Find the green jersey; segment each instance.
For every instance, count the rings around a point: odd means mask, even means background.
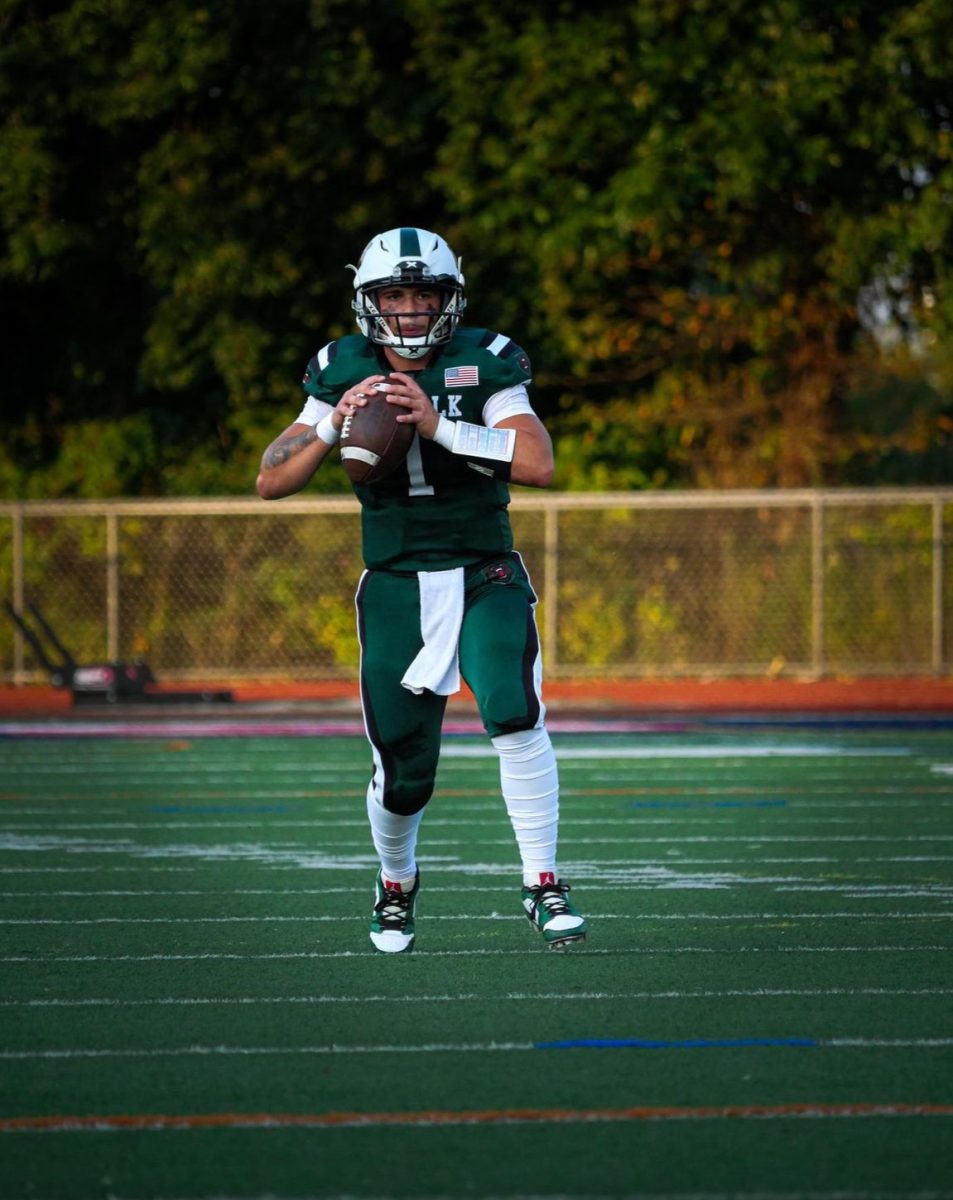
[[[474,470],[463,458],[416,434],[404,463],[380,482],[353,487],[362,507],[362,547],[367,568],[404,571],[437,570],[470,564],[511,550],[513,542],[508,512],[509,490],[505,483]],[[486,425],[484,409],[496,416],[492,423],[520,412],[532,412],[524,388],[531,378],[530,362],[524,351],[508,338],[484,329],[460,327],[424,370],[412,370],[417,383],[447,420]],[[309,363],[302,383],[308,396],[334,406],[346,390],[371,374],[391,372],[378,348],[362,335],[352,335],[326,345]]]

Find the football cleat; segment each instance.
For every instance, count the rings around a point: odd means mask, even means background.
[[[522,903],[528,919],[542,934],[549,949],[564,949],[575,943],[584,941],[587,933],[587,923],[568,898],[570,885],[561,880],[557,880],[551,875],[541,876],[540,884],[533,886],[524,886],[522,890]]]
[[[412,950],[415,936],[415,907],[419,886],[419,870],[416,874],[413,888],[408,892],[402,891],[399,885],[385,879],[379,870],[375,882],[375,903],[371,918],[370,939],[377,950],[387,953],[407,952]]]

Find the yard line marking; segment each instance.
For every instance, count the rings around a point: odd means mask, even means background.
[[[693,821],[703,820],[697,813],[711,809],[781,810],[785,820],[809,819],[828,824],[833,818],[814,815],[827,810],[855,810],[859,813],[896,808],[896,796],[902,797],[905,808],[933,809],[953,807],[952,787],[920,786],[912,783],[901,788],[869,785],[864,789],[868,794],[895,797],[891,800],[815,798],[820,786],[810,789],[769,787],[765,786],[740,788],[710,787],[613,786],[578,788],[562,787],[563,796],[578,798],[638,798],[630,807],[638,814],[625,819],[648,823],[642,813],[656,809],[691,812]],[[128,826],[99,819],[124,817],[148,828],[182,828],[179,822],[154,819],[164,817],[247,817],[247,821],[222,822],[223,827],[262,823],[277,827],[314,827],[320,821],[271,819],[315,809],[343,824],[356,824],[357,805],[333,810],[318,803],[325,793],[313,790],[296,794],[311,804],[253,804],[235,802],[235,793],[231,790],[232,804],[202,804],[207,794],[186,797],[191,803],[152,805],[139,816],[123,808],[98,808],[92,805],[81,808],[62,809],[54,796],[47,796],[50,808],[5,808],[5,816],[21,818],[45,818],[76,817],[97,818],[94,827],[123,828]],[[456,811],[469,815],[495,811],[499,793],[497,788],[464,789],[440,787],[440,798],[485,797],[490,803],[455,807]],[[440,824],[463,824],[470,818],[434,817]],[[191,822],[202,827],[216,827],[213,821],[206,820]],[[268,793],[274,800],[290,795],[284,791]],[[859,788],[842,789],[843,795],[854,795]],[[17,827],[36,828],[42,827],[34,822]],[[828,797],[836,793],[837,789],[823,789]],[[87,828],[85,824],[63,828]],[[143,799],[131,794],[129,800]],[[75,794],[63,799],[79,799]],[[580,823],[592,823],[579,817]]]
[[[922,1048],[933,1047],[942,1048],[953,1046],[953,1038],[920,1038],[911,1040],[879,1038],[859,1038],[837,1037],[825,1039],[822,1044],[835,1047],[888,1048],[898,1048],[913,1047]]]
[[[844,893],[857,897],[873,898],[930,897],[943,896],[953,893],[953,884],[929,883],[914,883],[892,884],[888,883],[852,884],[813,884],[802,880],[790,882],[777,879],[752,879],[748,880],[734,880],[735,883],[772,884],[772,890],[782,893]],[[631,881],[628,890],[636,890]],[[690,879],[690,876],[684,876],[683,879]]]
[[[953,861],[953,856],[938,855],[932,856],[918,856],[909,855],[905,856],[859,857],[853,861],[860,863],[932,863],[941,862],[945,863]]]
[[[63,764],[53,764],[43,759],[25,759],[5,765],[11,777],[22,776],[31,781],[37,775],[44,777],[74,774],[78,765],[83,768],[84,778],[79,784],[91,778],[120,776],[127,779],[131,773],[137,782],[142,779],[163,781],[173,775],[177,784],[220,782],[234,779],[243,786],[249,786],[241,776],[254,777],[266,771],[270,776],[298,774],[310,780],[319,780],[323,783],[349,783],[362,774],[359,766],[327,769],[303,763],[277,761],[248,765],[223,761],[209,761],[203,766],[195,763],[157,762],[138,761],[132,764],[114,759],[77,759]]]
[[[469,1053],[503,1053],[532,1051],[546,1046],[528,1041],[507,1042],[450,1042],[444,1043],[363,1045],[332,1043],[321,1045],[275,1045],[271,1046],[205,1045],[194,1044],[175,1047],[143,1047],[34,1049],[18,1050],[0,1049],[0,1061],[163,1058],[188,1056],[201,1057],[229,1056],[250,1057],[313,1055],[318,1056],[392,1054]],[[883,1039],[858,1037],[816,1038],[815,1048],[860,1049],[936,1049],[953,1047],[953,1037],[930,1037]],[[633,1043],[629,1048],[641,1048]]]
[[[0,1119],[0,1133],[113,1132],[218,1129],[265,1129],[298,1127],[333,1129],[389,1126],[430,1127],[512,1124],[555,1124],[654,1121],[881,1119],[953,1116],[953,1105],[899,1102],[877,1103],[864,1102],[848,1103],[803,1102],[773,1105],[645,1106],[622,1108],[567,1108],[306,1113],[248,1113],[61,1115],[8,1117]],[[846,1193],[838,1193],[838,1200],[845,1200]]]
[[[953,987],[931,987],[912,989],[894,988],[831,988],[811,989],[758,987],[749,989],[672,990],[617,992],[511,992],[498,994],[470,993],[425,994],[261,996],[215,997],[211,996],[181,997],[172,996],[129,999],[112,997],[7,999],[0,1001],[0,1008],[42,1008],[265,1005],[284,1004],[292,1005],[410,1003],[538,1001],[649,1000],[671,999],[682,1000],[722,998],[801,997],[805,998],[874,996],[895,998],[899,997],[944,996],[953,994]]]
[[[593,777],[587,767],[583,777],[588,787],[565,786],[569,795],[623,795],[701,798],[705,804],[722,796],[734,798],[795,797],[798,807],[817,809],[839,807],[862,809],[888,806],[887,800],[871,800],[872,796],[895,797],[901,794],[911,806],[924,806],[929,801],[907,797],[948,797],[953,795],[953,783],[923,783],[921,773],[888,785],[875,780],[833,784],[812,778],[809,785],[790,785],[768,780],[736,784],[730,782],[698,784],[693,778],[656,780],[643,778],[638,786],[626,781],[622,772]],[[285,789],[244,790],[240,783],[228,788],[229,803],[201,803],[209,797],[205,791],[180,792],[168,797],[167,802],[150,804],[146,812],[171,814],[194,812],[220,813],[301,811],[305,805],[280,802],[286,799],[314,799],[342,801],[357,794],[357,780],[352,793],[351,787],[332,790],[311,788],[292,792]],[[457,801],[501,796],[497,786],[451,786],[443,779],[438,790],[440,796],[451,796]],[[349,815],[357,809],[353,799],[347,803],[322,803],[321,810],[334,815]],[[469,812],[484,811],[484,803],[456,803],[454,811]],[[13,810],[14,815],[51,815],[51,807]],[[75,811],[77,816],[92,811],[120,815],[124,809],[87,808]],[[17,799],[51,802],[52,796],[18,795]],[[563,772],[567,775],[573,764],[566,764]],[[77,793],[72,799],[81,799],[87,793]],[[119,798],[98,795],[97,799]],[[938,803],[949,806],[949,799]],[[12,799],[1,794],[0,799]]]
[[[160,865],[104,863],[96,866],[0,866],[0,875],[138,874],[198,874],[204,869],[200,866],[165,864]],[[750,868],[751,859],[710,857],[692,858],[680,855],[676,858],[660,857],[647,858],[629,857],[623,860],[600,860],[570,863],[567,872],[584,873],[620,866],[628,868],[665,868],[691,866]],[[881,863],[953,863],[953,855],[914,855],[845,857],[808,855],[789,857],[758,856],[758,863],[766,865],[831,865]],[[512,875],[512,863],[491,863],[463,864],[422,854],[418,860],[427,866],[428,874],[469,872]],[[365,865],[332,859],[326,869],[350,869]],[[296,864],[268,862],[268,870],[297,870]],[[587,880],[587,889],[600,886],[598,880]],[[354,886],[344,891],[359,892],[366,889]],[[497,890],[505,885],[495,885],[484,890]],[[309,869],[317,869],[310,862]]]
[[[86,807],[71,809],[64,808],[59,805],[52,804],[47,808],[16,808],[4,807],[1,812],[4,817],[13,816],[21,817],[30,816],[46,817],[79,816],[101,815],[106,816],[124,816],[124,809],[95,809],[91,807]],[[5,800],[4,796],[0,795],[0,801]]]
[[[37,874],[91,874],[114,873],[135,873],[139,875],[145,873],[163,874],[172,873],[198,873],[201,867],[164,864],[160,866],[150,866],[145,864],[133,866],[126,866],[110,863],[93,866],[70,866],[66,867],[50,866],[0,867],[0,875]]]
[[[573,1039],[536,1043],[536,1049],[614,1049],[625,1048],[650,1049],[756,1048],[796,1047],[803,1048],[814,1048],[819,1044],[814,1038],[785,1037],[769,1038],[697,1038],[670,1040],[666,1039],[631,1038],[593,1038]]]
[[[24,964],[64,963],[68,962],[87,963],[232,961],[306,960],[367,957],[379,961],[379,953],[372,950],[346,951],[298,951],[259,953],[240,953],[224,952],[131,954],[115,955],[14,955],[0,956],[0,963]],[[585,955],[618,956],[623,955],[656,956],[690,954],[721,955],[730,954],[875,953],[948,953],[953,951],[953,945],[802,946],[736,947],[725,949],[701,946],[649,947],[624,947],[610,950],[592,947],[574,950],[574,956]],[[415,957],[498,956],[538,955],[538,949],[490,949],[473,948],[449,950],[414,950]]]
[[[119,873],[124,874],[196,874],[202,871],[202,866],[186,866],[170,864],[129,866],[116,863],[104,863],[96,866],[0,866],[0,875],[54,875]],[[627,868],[687,866],[723,866],[748,869],[751,865],[750,859],[706,857],[691,858],[680,855],[676,858],[631,858],[571,864],[566,870],[577,874],[621,865]],[[831,865],[881,863],[953,863],[953,855],[898,855],[894,856],[864,856],[853,858],[830,856],[759,857],[757,862],[767,865]],[[512,875],[512,865],[507,863],[448,864],[444,858],[439,860],[424,854],[419,856],[419,861],[427,866],[428,875],[441,872],[458,875],[462,872]],[[287,870],[298,869],[294,863],[269,863],[268,870]],[[351,869],[353,864],[334,861],[325,869]],[[596,880],[586,881],[587,890],[601,885]],[[359,892],[366,889],[353,887],[345,891]],[[498,885],[484,890],[497,890]],[[309,869],[316,869],[310,862]]]
[[[886,912],[844,911],[832,912],[711,914],[707,913],[606,913],[591,914],[596,920],[658,921],[719,921],[856,919],[887,920],[952,919],[952,910],[945,912]],[[285,923],[320,923],[367,920],[363,915],[346,914],[341,916],[323,915],[274,915],[207,917],[128,917],[124,916],[89,918],[0,918],[0,926],[75,926],[117,924],[156,924]],[[524,921],[526,915],[493,913],[469,914],[432,914],[427,917],[428,922],[447,921]]]
[[[198,820],[52,821],[5,822],[5,828],[12,833],[41,833],[52,830],[56,833],[197,830],[238,830],[327,829],[328,819],[323,817],[314,819],[283,820],[253,819],[227,821],[215,820]],[[663,806],[652,803],[625,817],[579,817],[564,814],[563,825],[572,828],[617,826],[636,831],[657,826],[677,828],[707,826],[720,827],[725,825],[725,817],[704,815],[678,816],[644,816],[644,811],[656,811]],[[506,818],[502,809],[485,812],[483,819],[435,817],[426,824],[428,829],[495,828]],[[782,818],[785,829],[801,823],[814,827],[856,825],[857,817],[820,816],[786,809]],[[334,829],[367,828],[366,818],[334,818]],[[948,818],[936,816],[909,817],[908,824],[948,826]],[[757,803],[758,811],[786,807],[786,802],[762,801]],[[743,806],[732,802],[723,802],[718,806],[735,810]],[[895,812],[895,804],[885,807],[885,820]],[[669,805],[673,812],[690,807],[686,805]],[[879,820],[879,814],[867,814],[867,822]],[[898,837],[878,840],[902,841],[907,839]],[[632,795],[628,789],[618,794]],[[572,794],[563,789],[563,797]],[[806,840],[800,837],[784,840]],[[604,791],[592,794],[605,795]]]
[[[17,1061],[42,1059],[139,1058],[153,1058],[187,1056],[243,1056],[368,1054],[383,1053],[503,1052],[530,1051],[535,1048],[533,1042],[491,1042],[487,1043],[431,1043],[423,1045],[345,1045],[341,1044],[270,1046],[191,1045],[178,1047],[118,1048],[85,1048],[34,1050],[0,1050],[0,1060]]]
[[[10,833],[0,835],[0,852],[51,854],[121,855],[139,859],[191,858],[211,862],[243,861],[313,867],[357,869],[377,860],[367,849],[366,838],[345,838],[326,843],[320,852],[307,842],[221,842],[204,845],[175,843],[143,844],[127,839],[97,839],[38,833],[30,835]],[[759,850],[763,847],[819,844],[825,848],[841,842],[856,847],[885,843],[895,847],[924,843],[931,846],[953,842],[953,834],[932,833],[903,836],[834,834],[817,836],[798,834],[744,835],[652,836],[635,826],[611,837],[578,836],[573,839],[580,859],[587,848],[632,846],[634,851],[664,845],[672,854],[678,846],[735,846]],[[456,870],[475,871],[473,863],[457,862],[463,852],[476,846],[512,848],[512,835],[506,837],[428,838],[429,857],[453,862]]]
[[[342,886],[318,888],[284,888],[188,889],[81,889],[26,891],[0,891],[0,898],[24,899],[45,898],[119,898],[142,897],[202,897],[239,895],[258,896],[290,896],[365,895],[368,888],[357,886]],[[468,892],[512,894],[512,887],[501,883],[493,886],[467,887]],[[613,891],[627,890],[628,884],[587,884],[587,890]],[[447,885],[427,886],[428,894],[440,893],[444,894],[459,893],[460,888]]]
[[[771,886],[772,891],[786,894],[841,893],[856,898],[933,898],[953,895],[953,884],[935,883],[862,883],[824,884],[793,876],[740,875],[728,872],[691,872],[676,871],[673,864],[648,867],[636,866],[628,873],[608,871],[601,872],[601,877],[587,879],[585,886],[588,893],[671,890],[727,890],[732,887]],[[354,885],[319,888],[160,889],[110,889],[0,890],[0,899],[85,899],[247,896],[352,896],[365,894],[365,888]],[[509,895],[512,889],[508,884],[500,884],[468,887],[468,893]],[[430,885],[426,893],[445,895],[459,892],[459,888],[448,885]]]

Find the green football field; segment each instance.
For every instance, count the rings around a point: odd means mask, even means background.
[[[518,859],[486,739],[458,733],[447,736],[437,792],[421,828],[417,949],[412,955],[376,956],[366,935],[376,869],[363,810],[369,755],[362,736],[211,736],[211,731],[0,737],[0,992],[0,1197],[30,1200],[360,1197],[555,1197],[936,1198],[953,1195],[953,728],[771,725],[554,733],[562,774],[561,871],[592,928],[584,949],[549,952],[520,911]]]

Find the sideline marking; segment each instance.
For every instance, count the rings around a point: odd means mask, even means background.
[[[412,1112],[268,1113],[213,1113],[182,1115],[140,1114],[11,1117],[0,1119],[0,1132],[96,1132],[189,1130],[219,1128],[265,1129],[295,1127],[324,1128],[356,1128],[372,1126],[447,1126],[509,1124],[551,1124],[644,1121],[755,1119],[835,1119],[937,1117],[953,1117],[953,1104],[889,1103],[793,1103],[773,1105],[677,1106],[645,1106],[611,1109],[501,1109],[458,1111],[438,1110]]]

